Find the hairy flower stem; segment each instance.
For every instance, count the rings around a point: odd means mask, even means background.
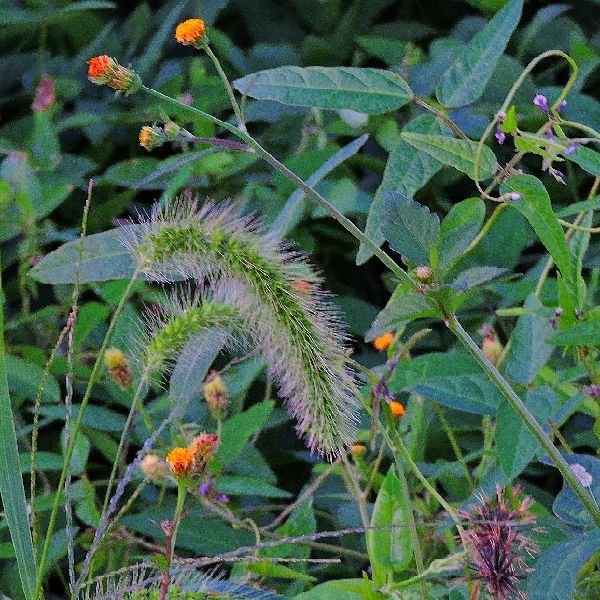
[[[63,467],[60,476],[50,516],[43,548],[37,571],[36,585],[33,596],[33,600],[38,600],[42,591],[42,584],[51,541],[59,509],[62,490],[65,484],[69,466],[74,452],[75,446],[85,410],[90,398],[92,389],[100,372],[103,363],[104,355],[118,319],[124,308],[126,302],[141,271],[141,266],[138,266],[132,276],[116,308],[98,353],[81,403],[78,414],[73,426],[71,439],[66,451]]]
[[[174,556],[178,529],[182,518],[183,508],[185,500],[187,487],[184,482],[178,481],[178,490],[177,501],[173,520],[170,525],[170,531],[167,535],[166,557],[167,565],[162,577],[160,592],[160,600],[166,600],[170,582],[170,571]]]
[[[588,512],[592,517],[597,526],[600,526],[600,510],[595,504],[593,497],[588,493],[561,454],[548,437],[535,418],[509,384],[485,356],[481,350],[460,324],[454,315],[450,315],[448,319],[448,326],[503,394],[513,409],[540,443],[552,460]]]
[[[319,204],[350,233],[358,240],[364,243],[398,278],[402,282],[409,285],[415,290],[419,289],[417,282],[407,273],[367,235],[315,190],[263,148],[252,136],[234,126],[198,109],[186,105],[154,89],[142,86],[145,92],[169,104],[196,116],[201,116],[229,131],[255,149],[262,158]],[[582,501],[585,508],[592,516],[595,522],[600,526],[600,512],[581,484],[574,476],[570,468],[534,417],[528,410],[509,384],[483,354],[474,341],[462,327],[454,315],[449,315],[447,319],[451,330],[477,361],[493,382],[514,406],[523,407],[516,412],[529,429],[534,433],[557,467]],[[537,57],[537,62],[543,58],[555,55],[567,57],[571,63],[571,58],[559,51],[549,51]],[[572,85],[572,76],[557,102],[562,101]],[[530,70],[535,65],[530,63]],[[509,102],[513,97],[509,94]],[[481,138],[485,140],[485,135]]]

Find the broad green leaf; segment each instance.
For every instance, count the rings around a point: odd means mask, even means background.
[[[485,204],[480,198],[470,198],[453,206],[441,223],[439,246],[439,262],[442,267],[446,267],[452,264],[469,246],[482,226],[485,215]]]
[[[472,288],[483,284],[494,279],[507,271],[506,269],[493,266],[477,266],[468,269],[459,274],[454,281],[449,285],[460,292],[465,292]]]
[[[554,346],[569,346],[573,345],[592,346],[600,346],[600,319],[595,319],[591,320],[578,322],[571,327],[556,333],[547,341]]]
[[[82,418],[82,422],[85,426],[102,431],[119,432],[123,430],[126,420],[123,415],[101,406],[93,405],[89,404],[86,408]],[[64,421],[66,416],[66,410],[64,406],[58,406],[44,405],[40,407],[40,416]],[[79,405],[73,405],[73,419],[76,419],[79,411]]]
[[[9,388],[14,392],[16,396],[29,400],[33,403],[38,392],[38,388],[43,377],[44,369],[37,365],[14,356],[9,355],[5,355],[5,362],[7,369],[7,376]],[[58,404],[60,400],[60,388],[54,376],[49,375],[46,381],[43,393],[41,397],[41,402]]]
[[[367,580],[357,578],[355,579],[341,579],[329,581],[316,586],[309,591],[294,596],[294,600],[364,600],[372,595],[376,597],[375,584]],[[364,586],[368,586],[366,593]]]
[[[532,383],[540,370],[546,363],[552,354],[553,348],[548,342],[554,331],[548,319],[535,314],[526,314],[519,317],[511,336],[511,345],[506,358],[504,371],[507,376],[514,381],[521,384],[528,384]],[[535,295],[531,294],[524,303],[524,308],[534,310],[541,307],[541,303]]]
[[[61,471],[64,463],[63,457],[59,454],[53,452],[41,451],[37,451],[36,456],[35,464],[37,472],[48,471]],[[30,473],[31,467],[31,453],[20,453],[19,457],[21,465],[21,472],[25,474]]]
[[[592,199],[574,203],[570,204],[566,207],[560,210],[556,211],[556,217],[563,218],[574,215],[587,210],[596,210],[600,208],[600,196],[597,196]]]
[[[495,438],[501,467],[506,476],[511,480],[517,477],[534,457],[541,445],[515,412],[507,401],[503,400],[500,405],[497,416]],[[540,423],[545,424],[548,418],[553,417],[557,406],[557,398],[553,390],[547,387],[540,387],[528,391],[524,399],[526,405]]]
[[[6,374],[4,339],[4,295],[1,289],[0,279],[0,294],[2,298],[0,305],[0,457],[0,495],[2,502],[4,517],[8,525],[17,563],[20,580],[20,585],[27,600],[32,600],[36,581],[36,565],[31,534],[29,526],[27,503],[25,495],[18,450],[16,434]]]
[[[459,139],[436,135],[426,135],[404,131],[401,137],[418,150],[425,152],[442,163],[451,166],[467,175],[472,179],[475,179],[474,167],[477,154],[478,143],[467,139]],[[483,180],[491,178],[497,166],[497,160],[491,149],[484,145],[481,150],[479,158],[478,179]]]
[[[382,232],[390,244],[392,248],[418,265],[428,265],[430,261],[430,255],[431,247],[437,243],[440,227],[439,219],[435,213],[431,213],[427,207],[420,204],[398,192],[388,192],[385,197],[384,220],[382,224]]]
[[[566,155],[563,151],[563,155],[567,159],[577,164],[586,171],[596,177],[600,177],[600,153],[584,146],[580,146],[573,152]]]
[[[250,74],[233,82],[234,87],[242,94],[260,100],[272,100],[285,104],[336,110],[341,109],[350,109],[369,114],[379,114],[398,109],[410,101],[413,95],[407,83],[396,73],[379,69],[343,67],[304,67],[286,66]]]
[[[369,529],[366,533],[366,543],[376,585],[380,586],[384,584],[389,572],[403,572],[411,562],[413,555],[410,530],[408,526],[409,520],[409,499],[403,495],[401,481],[397,476],[392,465],[389,470],[378,493],[370,523],[371,527],[383,529]]]
[[[289,492],[281,489],[257,479],[247,476],[224,475],[217,481],[216,488],[219,492],[230,495],[249,496],[256,496],[276,498],[288,498],[293,495]]]
[[[91,448],[91,445],[88,439],[83,433],[79,432],[75,441],[73,454],[69,466],[69,470],[72,475],[78,475],[85,469]],[[63,458],[66,454],[66,431],[64,428],[61,435],[61,445],[63,454]]]
[[[380,226],[383,218],[384,206],[384,197],[387,192],[395,191],[411,197],[428,182],[431,177],[441,168],[442,164],[427,153],[417,152],[405,141],[401,137],[396,137],[389,154],[381,183],[376,192],[370,207],[365,230],[366,234],[379,246],[385,241]],[[444,131],[437,119],[431,115],[422,115],[409,122],[404,129],[405,132],[411,132],[442,135]],[[356,260],[358,265],[363,264],[372,256],[372,252],[361,242]]]
[[[299,505],[291,514],[283,525],[277,528],[276,533],[282,537],[294,537],[304,535],[310,535],[316,532],[316,521],[313,508],[312,498],[308,498]],[[282,544],[271,548],[266,548],[260,552],[261,556],[287,558],[309,558],[311,549],[306,546],[294,544]]]
[[[458,107],[468,105],[481,97],[508,42],[520,19],[524,0],[510,0],[491,20],[487,25],[474,36],[444,74],[436,87],[436,95],[440,103],[448,107]]]
[[[500,392],[483,373],[475,361],[467,354],[460,352],[449,352],[447,353],[431,353],[400,362],[390,381],[390,389],[394,394],[403,391],[412,391],[426,397],[437,401],[451,408],[477,414],[495,415],[501,398]]]
[[[262,560],[258,560],[254,562],[244,563],[246,568],[252,573],[265,577],[297,580],[316,581],[316,577],[292,569],[284,565],[271,562],[266,559]]]
[[[128,227],[134,228],[139,226],[134,225],[88,236],[83,240],[83,252],[80,267],[80,283],[130,278],[135,270],[135,262],[132,256],[122,242],[123,236],[127,235]],[[41,262],[29,271],[29,275],[41,283],[57,284],[62,283],[74,283],[76,279],[80,240],[75,240],[62,246],[44,257]]]
[[[501,131],[508,133],[514,133],[518,131],[518,126],[516,112],[516,108],[513,104],[506,112],[506,115],[501,125]]]
[[[510,200],[510,205],[517,209],[527,219],[546,248],[549,252],[558,268],[567,280],[571,280],[571,259],[569,250],[565,240],[564,233],[553,211],[549,195],[541,181],[530,175],[516,175],[509,178],[502,187],[502,192],[517,192],[521,197],[517,200]]]
[[[579,532],[566,541],[558,543],[541,554],[532,573],[528,576],[527,589],[527,600],[539,600],[575,598],[575,591],[579,574],[588,561],[600,552],[600,529],[594,529],[583,532]]]
[[[219,455],[224,464],[228,464],[240,454],[252,435],[259,431],[266,423],[273,409],[274,405],[274,401],[265,401],[253,406],[246,411],[235,415],[223,423],[221,435],[221,444],[219,450]]]

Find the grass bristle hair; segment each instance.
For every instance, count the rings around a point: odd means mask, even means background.
[[[174,282],[185,279],[232,282],[244,290],[233,304],[245,314],[244,322],[267,362],[272,376],[297,423],[297,431],[311,449],[331,459],[340,455],[354,440],[356,402],[352,388],[352,377],[345,365],[345,335],[340,317],[321,288],[321,280],[302,255],[292,252],[268,233],[263,233],[258,222],[253,218],[239,216],[236,208],[227,204],[198,206],[196,202],[175,201],[164,208],[155,207],[149,218],[142,218],[137,226],[128,227],[126,243],[146,276],[160,282]]]

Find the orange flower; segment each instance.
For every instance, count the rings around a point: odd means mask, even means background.
[[[142,84],[139,75],[132,70],[121,65],[113,58],[106,55],[102,55],[93,58],[88,61],[88,77],[90,81],[98,85],[106,85],[117,91],[122,92],[128,95],[138,90]]]
[[[394,338],[393,333],[388,332],[381,336],[376,338],[373,342],[373,347],[377,350],[382,351],[387,350],[390,346]]]
[[[364,444],[358,443],[356,443],[352,445],[351,450],[351,454],[355,457],[357,458],[362,456],[366,453],[367,449]]]
[[[194,454],[187,448],[177,447],[170,451],[166,458],[171,468],[171,471],[176,475],[184,476],[189,474],[194,461]]]
[[[392,415],[396,420],[405,414],[405,409],[403,405],[399,402],[395,401],[393,401],[389,404]]]
[[[204,21],[201,19],[188,19],[177,26],[175,34],[176,41],[184,45],[193,45],[197,46],[206,33],[206,29]]]
[[[161,131],[159,127],[143,126],[139,133],[139,142],[142,147],[149,151],[158,146],[162,145],[164,138],[163,132]]]

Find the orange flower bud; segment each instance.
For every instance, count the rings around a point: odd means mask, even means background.
[[[90,81],[98,85],[106,85],[126,95],[133,93],[141,87],[141,80],[138,74],[132,70],[121,65],[113,58],[106,55],[102,55],[93,58],[88,61],[88,77]]]
[[[162,145],[164,141],[164,136],[162,131],[157,127],[143,126],[139,133],[139,142],[142,147],[149,151],[156,147]]]
[[[432,269],[428,266],[420,266],[415,270],[415,274],[418,280],[423,282],[427,281],[431,278],[432,274]]]
[[[194,463],[194,454],[187,448],[177,447],[170,451],[166,458],[166,459],[170,466],[171,470],[175,475],[182,476],[188,475]]]
[[[399,418],[405,414],[405,409],[403,405],[399,402],[395,401],[393,401],[389,403],[389,404],[392,415],[394,419],[398,419]]]
[[[193,45],[199,48],[199,44],[206,32],[206,27],[203,20],[195,18],[196,19],[189,19],[179,24],[176,29],[175,35],[177,42],[178,42],[184,45]]]
[[[494,333],[492,333],[484,338],[481,348],[482,348],[482,351],[488,360],[494,365],[496,365],[503,351],[503,346]]]
[[[222,419],[229,402],[228,391],[224,381],[214,370],[208,377],[203,388],[204,397],[207,405],[212,415],[216,419]]]
[[[133,374],[129,366],[127,357],[119,348],[109,348],[105,351],[104,358],[104,362],[112,379],[121,387],[126,387],[133,381]]]
[[[373,342],[373,347],[377,350],[382,351],[387,350],[390,346],[394,338],[393,332],[388,332],[381,336],[376,338]]]
[[[206,463],[217,449],[219,444],[219,435],[203,432],[192,441],[188,448],[195,460],[201,463]]]
[[[365,453],[366,453],[367,449],[365,445],[360,443],[356,443],[352,445],[351,450],[351,454],[356,458],[362,457]]]

